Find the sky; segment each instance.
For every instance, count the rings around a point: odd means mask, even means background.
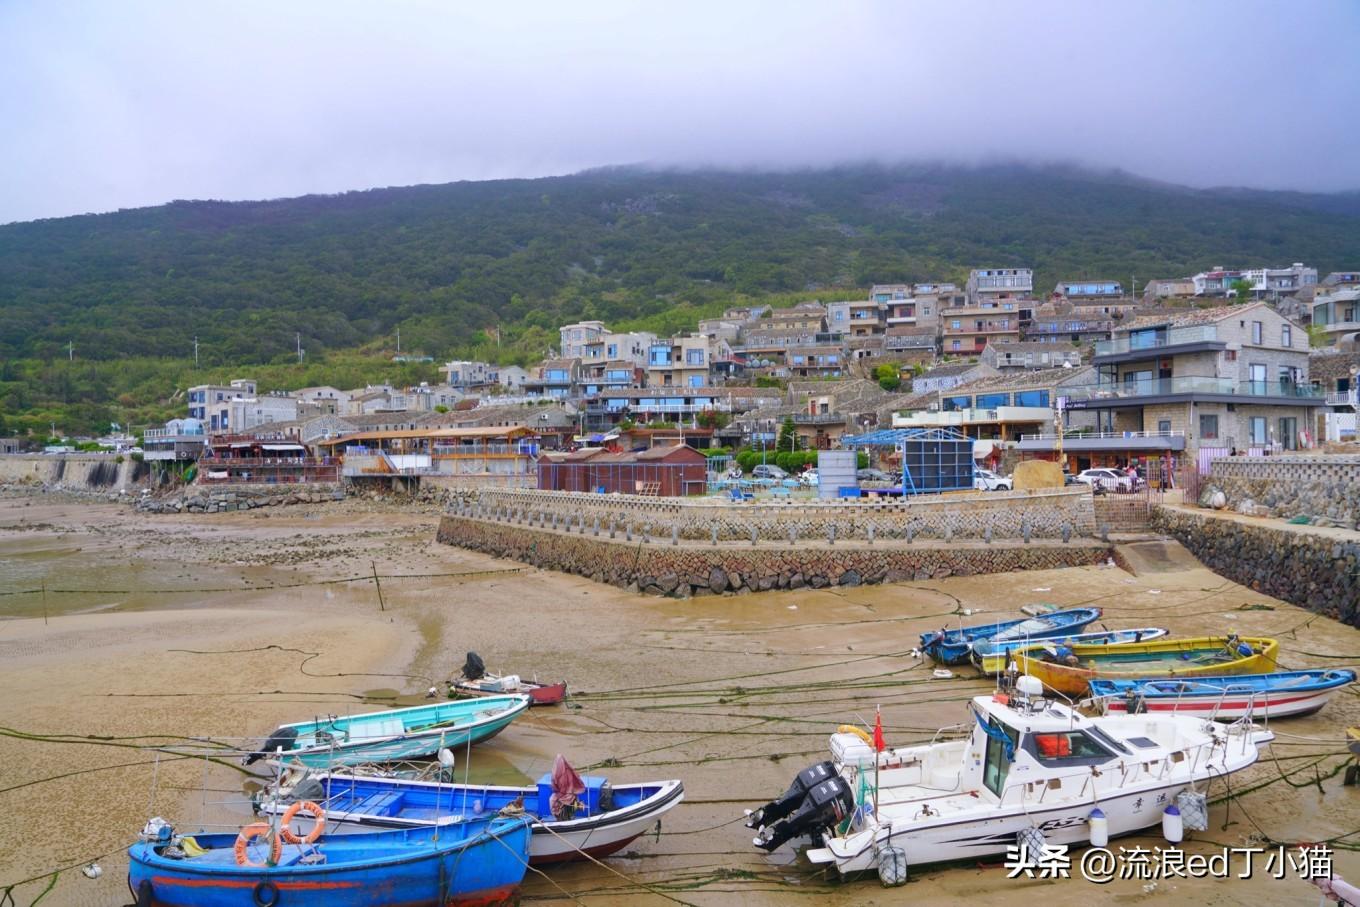
[[[787,169],[861,162],[1034,160],[1082,163],[1195,186],[1228,185],[1325,191],[1360,188],[1360,84],[1352,52],[1360,35],[1360,4],[1351,0],[1142,0],[1138,2],[941,0],[937,2],[706,2],[461,2],[312,0],[204,2],[0,0],[0,223],[134,207],[187,198],[258,199],[411,184],[555,175],[611,164]]]

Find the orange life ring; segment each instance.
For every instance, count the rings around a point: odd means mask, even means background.
[[[281,822],[281,836],[284,841],[290,844],[312,844],[319,838],[324,830],[325,822],[325,810],[316,803],[309,801],[300,801],[290,805],[283,815]],[[306,811],[314,820],[314,826],[307,836],[301,838],[292,832],[289,825],[300,811]]]
[[[248,845],[253,838],[268,836],[271,830],[267,823],[253,823],[242,828],[234,845],[235,862],[239,866],[260,868],[267,865],[279,863],[282,853],[282,840],[278,837],[272,837],[268,863],[257,863],[250,860],[248,850]]]
[[[872,746],[874,742],[872,736],[865,730],[855,725],[846,724],[838,726],[837,731],[839,733],[852,734],[858,737],[866,743]]]

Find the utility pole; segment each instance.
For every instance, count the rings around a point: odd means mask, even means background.
[[[73,361],[73,341],[68,341],[68,361]]]
[[[199,342],[197,336],[195,335],[193,340],[195,369],[197,370],[199,366]]]
[[[303,351],[300,344],[300,332],[296,332],[297,355],[299,364],[301,364],[303,359]]]
[[[396,352],[399,357],[401,350],[400,333],[400,329],[398,326],[396,329]]]

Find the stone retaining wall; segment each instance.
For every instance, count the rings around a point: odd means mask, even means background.
[[[1096,535],[1097,529],[1090,490],[1064,490],[821,501],[751,502],[737,503],[714,498],[695,499],[496,489],[470,489],[445,493],[447,501],[457,514],[502,522],[551,528],[574,526],[632,527],[632,531],[691,540],[750,541],[753,532],[758,540],[792,542],[800,539],[937,538],[941,539],[1064,538]]]
[[[1246,587],[1356,626],[1360,626],[1360,537],[1349,540],[1307,529],[1251,523],[1178,508],[1158,507],[1153,511],[1153,528],[1176,539],[1209,569]]]
[[[441,521],[436,539],[441,542],[558,571],[581,575],[598,582],[656,595],[700,595],[879,583],[1033,569],[1050,569],[1099,563],[1111,556],[1108,546],[1089,539],[1064,544],[1059,542],[953,545],[932,544],[776,545],[769,546],[672,544],[668,541],[597,537],[591,530],[584,534],[498,523],[466,517],[446,516]]]
[[[318,483],[314,484],[241,484],[210,486],[190,486],[178,494],[166,497],[146,497],[137,502],[137,510],[152,513],[213,513],[246,510],[271,506],[281,506],[306,503],[313,504],[345,498],[345,488],[342,484]]]
[[[1224,492],[1230,509],[1261,515],[1273,515],[1288,519],[1299,516],[1309,516],[1315,524],[1360,530],[1360,456],[1350,455],[1317,456],[1230,457],[1213,460],[1208,484]]]

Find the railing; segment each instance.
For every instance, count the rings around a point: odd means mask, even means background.
[[[1328,392],[1325,399],[1328,406],[1355,406],[1357,403],[1357,392],[1353,390],[1352,391],[1336,392]]]
[[[943,329],[943,333],[947,335],[968,335],[982,333],[1019,333],[1019,320],[1010,321],[984,321],[980,325],[975,321],[956,328],[946,325]]]
[[[1217,332],[1215,325],[1196,326],[1171,328],[1164,333],[1152,335],[1132,334],[1107,341],[1098,341],[1095,348],[1095,356],[1115,355],[1142,350],[1152,350],[1195,343],[1218,341]]]
[[[1211,394],[1256,397],[1282,397],[1321,401],[1324,396],[1322,391],[1307,385],[1275,382],[1239,382],[1229,378],[1182,377],[1178,378],[1149,379],[1120,383],[1112,382],[1062,387],[1062,394],[1072,400],[1119,399],[1182,394]]]
[[[844,423],[846,419],[845,415],[834,413],[798,413],[791,416],[796,424],[814,425],[823,424],[835,424]]]
[[[1064,440],[1089,439],[1106,440],[1137,438],[1164,438],[1185,437],[1186,433],[1182,430],[1171,430],[1169,431],[1135,431],[1113,432],[1084,432],[1076,431],[1066,433],[1062,436]],[[1058,436],[1054,433],[1042,434],[1021,434],[1021,441],[1055,441]]]
[[[1314,321],[1314,324],[1326,332],[1349,331],[1360,331],[1360,321],[1348,320],[1328,322],[1320,322]]]

